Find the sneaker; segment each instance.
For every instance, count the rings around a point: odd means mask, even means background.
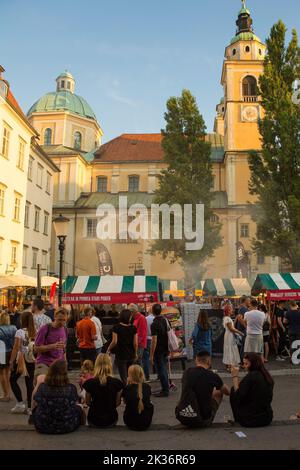
[[[277,356],[276,359],[276,361],[283,362],[286,360],[280,356]]]
[[[17,403],[14,408],[11,409],[11,413],[16,414],[24,414],[26,411],[26,406],[25,404],[21,402],[22,403]]]

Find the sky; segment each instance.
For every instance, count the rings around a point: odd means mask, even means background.
[[[27,112],[31,105],[44,94],[55,90],[55,78],[67,68],[76,78],[76,93],[85,98],[92,107],[104,132],[103,143],[123,133],[144,133],[159,132],[164,126],[164,113],[169,96],[179,96],[185,87],[196,96],[199,108],[205,119],[208,131],[212,131],[216,106],[223,94],[220,81],[225,48],[235,34],[237,14],[241,6],[241,0],[57,0],[0,0],[0,64],[6,69],[5,76],[22,108]],[[290,32],[293,27],[300,33],[300,0],[247,0],[247,6],[251,11],[254,22],[254,31],[263,41],[268,36],[272,25],[281,18]]]

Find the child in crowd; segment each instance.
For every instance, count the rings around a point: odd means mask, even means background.
[[[85,391],[83,388],[83,384],[88,380],[93,378],[94,376],[94,365],[92,361],[90,360],[85,360],[82,365],[79,377],[79,381],[78,382],[80,387],[80,391],[79,396],[81,397],[82,401],[83,403],[85,399]]]
[[[145,378],[143,370],[139,365],[131,365],[128,370],[128,378],[127,385],[123,391],[122,396],[126,406],[123,418],[126,425],[131,429],[137,431],[143,431],[149,428],[151,424],[154,410],[153,404],[151,402],[151,387],[145,383]]]

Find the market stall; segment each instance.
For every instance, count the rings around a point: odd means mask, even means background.
[[[251,296],[251,288],[249,283],[247,279],[243,278],[233,278],[231,279],[209,279],[205,280],[203,288],[203,295],[206,297],[218,297],[235,298],[240,297],[244,295]]]
[[[272,273],[270,274],[260,274],[258,275],[252,288],[252,295],[258,296],[262,294],[266,296],[268,300],[278,301],[281,300],[300,300],[300,273]]]
[[[135,303],[158,302],[158,280],[156,276],[68,276],[63,286],[63,303],[68,304],[125,304],[133,302]]]
[[[184,281],[165,280],[161,280],[158,282],[161,282],[162,286],[164,300],[166,300],[171,296],[175,299],[181,299],[185,297],[185,294]]]

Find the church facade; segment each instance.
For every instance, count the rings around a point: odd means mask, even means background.
[[[28,114],[31,123],[41,136],[42,148],[61,171],[55,175],[53,215],[63,214],[71,220],[66,247],[65,273],[77,275],[117,274],[121,275],[144,272],[148,275],[157,275],[163,279],[182,280],[183,273],[179,265],[149,254],[149,240],[133,240],[120,236],[114,240],[100,240],[97,236],[97,207],[102,204],[111,204],[119,212],[119,196],[127,196],[128,204],[144,204],[149,210],[154,200],[154,193],[158,183],[157,177],[165,165],[160,134],[124,134],[102,145],[101,140],[103,133],[100,125],[91,108],[84,99],[75,94],[75,80],[68,71],[57,77],[57,91],[44,96],[33,105]],[[257,91],[258,80],[263,71],[266,47],[253,32],[251,15],[244,2],[238,16],[236,34],[226,48],[221,78],[224,97],[217,106],[214,132],[206,137],[211,143],[211,154],[214,178],[214,200],[213,205],[215,221],[221,221],[223,245],[215,251],[214,257],[206,262],[206,278],[225,278],[246,277],[252,280],[258,272],[278,272],[278,258],[256,256],[251,250],[251,239],[255,237],[256,227],[250,216],[249,203],[253,202],[253,197],[249,194],[248,185],[250,174],[248,162],[249,151],[261,149],[258,120],[264,114]],[[58,272],[57,259],[57,241],[52,236],[52,272]]]

